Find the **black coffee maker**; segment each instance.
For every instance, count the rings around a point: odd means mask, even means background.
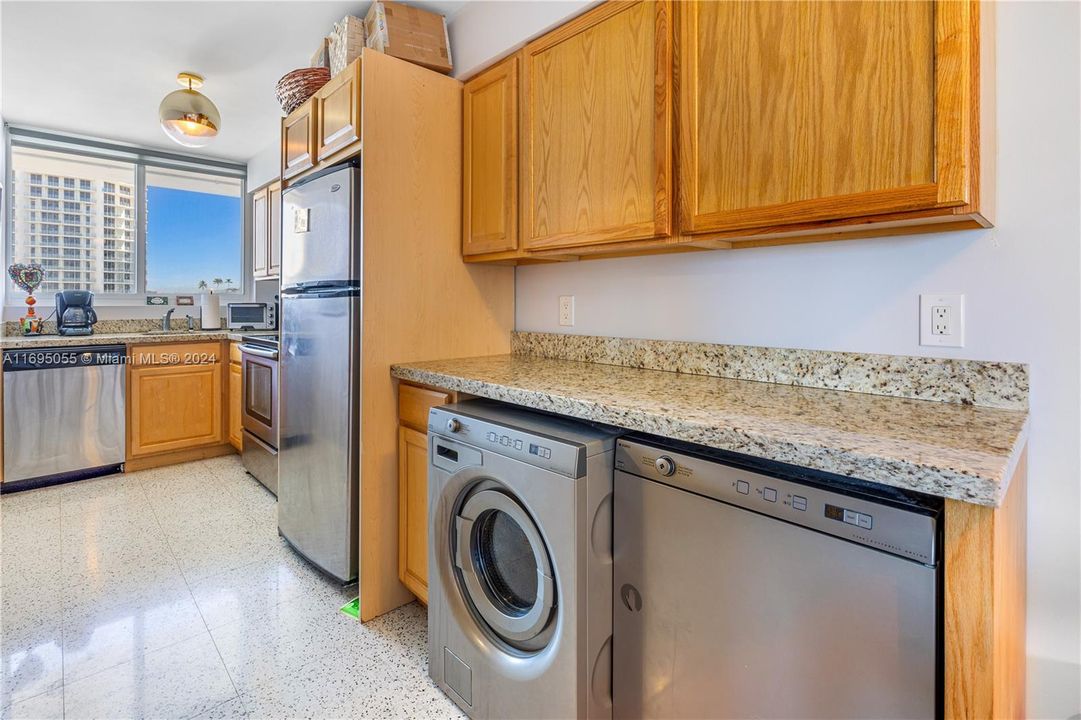
[[[58,331],[60,335],[91,335],[93,331],[92,325],[97,322],[97,316],[92,307],[93,301],[93,293],[88,290],[66,290],[56,293],[55,297]]]

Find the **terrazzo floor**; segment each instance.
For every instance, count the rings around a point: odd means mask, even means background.
[[[343,590],[310,568],[277,536],[275,498],[244,472],[236,455],[204,461],[0,496],[0,657],[2,668],[0,718],[423,718],[463,717],[426,676],[426,612],[416,602],[361,626],[338,608],[357,594],[355,586]]]

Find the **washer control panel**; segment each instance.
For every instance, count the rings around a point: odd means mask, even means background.
[[[550,437],[523,429],[495,423],[460,412],[452,412],[440,407],[432,408],[429,420],[429,431],[434,434],[467,444],[482,450],[495,452],[569,477],[580,477],[585,473],[586,449],[583,445],[564,439]]]

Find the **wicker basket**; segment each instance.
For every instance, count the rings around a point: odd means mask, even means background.
[[[278,81],[275,93],[277,99],[283,110],[287,115],[307,100],[330,80],[330,69],[323,67],[297,69],[287,74]]]

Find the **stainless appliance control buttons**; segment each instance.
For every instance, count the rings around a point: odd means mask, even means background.
[[[493,432],[489,432],[486,437],[489,442],[497,442],[498,440],[498,436]]]
[[[858,527],[869,530],[872,529],[873,521],[872,516],[861,513],[859,513],[857,519]]]
[[[746,495],[749,494],[750,487],[748,481],[739,480],[736,484],[736,489],[738,493]]]
[[[676,463],[671,457],[662,455],[655,460],[654,465],[658,473],[666,477],[674,475],[676,468]]]
[[[462,426],[460,421],[456,418],[452,418],[447,421],[446,426],[448,431],[452,433],[456,433],[460,431]]]
[[[776,502],[778,497],[777,490],[773,488],[767,487],[763,489],[763,498],[768,502]]]
[[[860,514],[858,512],[846,509],[845,509],[843,513],[843,522],[847,524],[856,525],[858,526],[858,519]]]
[[[792,498],[792,505],[793,509],[802,511],[806,511],[807,507],[807,501],[806,497],[795,495]]]
[[[517,440],[514,442],[514,446],[515,450],[519,450],[519,451],[523,449],[523,441],[521,440]]]
[[[500,438],[500,444],[505,447],[511,446],[511,438],[505,435]]]

